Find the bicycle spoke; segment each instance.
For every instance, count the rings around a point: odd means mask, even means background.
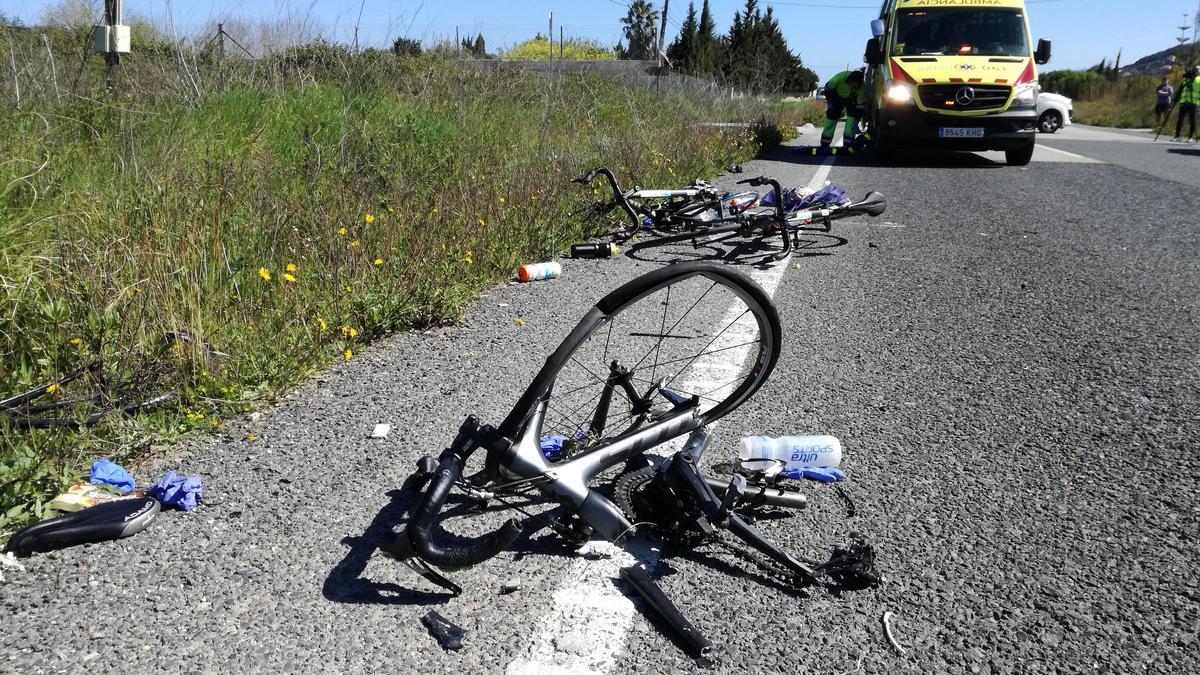
[[[669,307],[671,287],[667,287],[666,301],[663,304],[663,314],[660,326],[660,335],[665,335],[665,329],[667,317],[667,311]],[[660,339],[656,350],[654,363],[652,367],[651,379],[653,380],[657,369],[658,363],[661,353],[662,339]]]
[[[659,342],[655,345],[660,344],[665,335],[673,333],[675,329],[691,312],[718,284],[714,282],[704,292],[676,321],[669,330],[665,332],[664,336],[660,336]],[[653,345],[637,362],[631,370],[637,370],[655,348]]]
[[[714,343],[727,331],[751,310],[746,309],[712,338],[700,353],[690,359],[688,363],[679,371],[681,373],[686,371],[704,352],[710,346]],[[666,383],[669,384],[674,381],[674,377]]]

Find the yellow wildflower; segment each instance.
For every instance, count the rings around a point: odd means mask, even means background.
[[[253,442],[258,439],[257,438],[254,433],[247,433],[245,437],[245,440],[249,442]]]
[[[394,213],[394,208],[392,207],[388,207],[387,209],[388,213]]]
[[[343,325],[341,329],[343,335],[353,338],[357,336],[358,332],[356,329],[348,325]]]
[[[294,263],[289,263],[286,267],[286,271],[288,272],[292,272],[292,273],[296,272],[298,268],[297,267]]]
[[[499,203],[503,206],[506,202],[505,198],[502,196],[500,197],[499,198]]]
[[[373,214],[367,213],[369,214],[366,214],[364,219],[367,224],[371,224],[375,221],[375,217]]]
[[[355,240],[351,242],[351,246],[354,247],[360,247],[361,245],[360,241],[356,240]]]
[[[338,229],[338,234],[342,236],[346,236],[347,232],[347,228],[346,227],[342,227]]]
[[[378,266],[383,264],[383,260],[380,258],[376,258],[373,262],[374,265]]]
[[[349,362],[352,358],[353,354],[351,349],[347,348],[344,353],[345,361]]]
[[[71,344],[76,346],[80,345],[82,341],[81,338],[76,337],[71,340]]]
[[[269,271],[266,267],[261,267],[258,271],[259,276],[264,280],[269,281],[271,280],[271,276]]]
[[[296,277],[289,273],[283,273],[283,279],[288,282],[292,283],[296,283]]]
[[[473,264],[473,255],[471,251],[467,251],[464,257],[464,261],[469,265]]]
[[[52,384],[46,389],[47,393],[51,393],[52,394],[56,392],[59,388],[58,384]]]
[[[518,326],[522,326],[525,325],[525,321],[521,318],[517,318],[514,323]]]
[[[317,319],[317,320],[321,330],[323,332],[327,330],[327,324],[324,319],[320,318]]]

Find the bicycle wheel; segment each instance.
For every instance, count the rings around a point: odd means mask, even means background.
[[[545,395],[549,401],[539,434],[550,461],[558,461],[618,438],[695,400],[701,422],[707,424],[730,412],[755,392],[769,376],[780,353],[781,331],[778,315],[766,292],[744,274],[709,261],[671,265],[628,282],[600,301],[551,357],[523,399],[531,403]]]

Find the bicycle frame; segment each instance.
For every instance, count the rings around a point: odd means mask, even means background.
[[[560,464],[550,464],[542,452],[539,441],[547,400],[543,397],[529,418],[520,437],[500,461],[500,467],[523,479],[532,479],[543,475],[550,481],[537,484],[538,489],[561,504],[576,511],[594,530],[610,541],[617,542],[634,528],[622,512],[609,500],[588,487],[589,482],[603,472],[671,439],[700,429],[702,425],[697,418],[694,405],[612,442],[592,448]]]

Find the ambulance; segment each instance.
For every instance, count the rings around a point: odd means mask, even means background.
[[[1024,0],[885,0],[879,18],[871,23],[873,37],[866,46],[867,80],[866,123],[876,150],[885,154],[901,146],[938,148],[969,151],[1003,150],[1009,165],[1028,165],[1035,147],[1039,87],[1036,66],[1050,61],[1051,43],[1043,39],[1032,49]]]

